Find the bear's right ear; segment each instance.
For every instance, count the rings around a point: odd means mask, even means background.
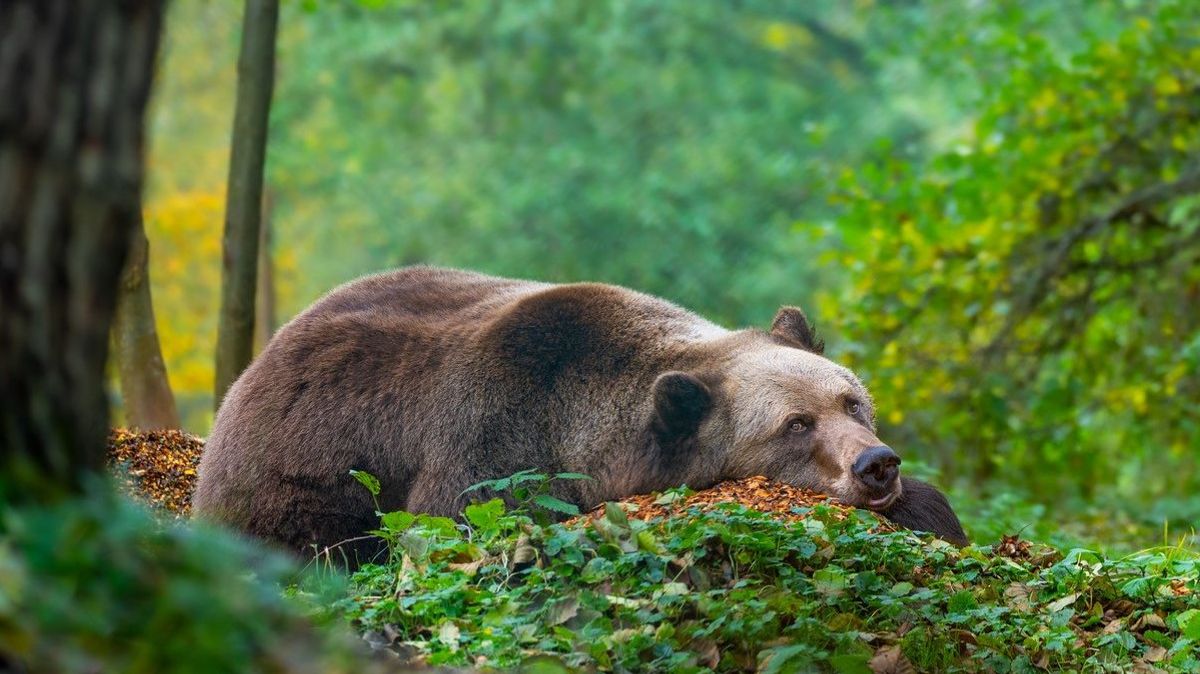
[[[661,447],[672,450],[685,444],[695,437],[702,422],[712,408],[712,395],[708,387],[694,375],[677,371],[668,371],[658,376],[653,385],[653,400],[655,415],[652,428]]]
[[[824,342],[817,337],[815,330],[802,310],[797,307],[785,306],[780,308],[773,321],[770,332],[772,336],[784,342],[819,355],[824,355]]]

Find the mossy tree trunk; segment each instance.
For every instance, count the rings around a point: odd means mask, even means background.
[[[144,430],[180,428],[180,419],[170,385],[157,331],[149,277],[149,243],[140,220],[133,233],[129,255],[120,279],[113,333],[116,351],[115,358],[119,378],[126,425]]]
[[[269,111],[274,79],[275,44],[278,15],[278,0],[246,0],[238,69],[238,85],[233,127],[225,225],[223,242],[221,307],[219,312],[214,405],[218,409],[227,390],[252,359],[255,316],[256,275]]]
[[[108,417],[104,372],[118,280],[141,209],[144,119],[163,17],[164,0],[6,0],[0,4],[0,200],[0,449],[0,500],[47,498],[69,493],[84,483],[84,475],[102,468]]]

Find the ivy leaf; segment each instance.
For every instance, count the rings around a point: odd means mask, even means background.
[[[381,491],[381,486],[379,480],[369,472],[356,470],[351,469],[348,473],[361,484],[374,496],[378,496]]]
[[[456,535],[458,525],[452,518],[445,517],[434,516],[423,514],[416,517],[417,524],[431,531],[436,535],[446,538],[452,538]]]
[[[468,505],[464,511],[465,518],[477,529],[487,532],[496,530],[499,518],[505,513],[505,506],[501,499],[496,498],[486,502]]]
[[[1194,641],[1200,641],[1200,610],[1194,609],[1188,609],[1178,614],[1175,619],[1183,636]]]
[[[758,655],[758,673],[763,674],[778,674],[784,672],[807,671],[805,665],[811,665],[812,661],[811,652],[812,648],[805,644],[792,644],[794,645],[781,646],[760,651]]]
[[[813,580],[815,588],[818,592],[828,597],[835,597],[841,595],[847,586],[847,578],[844,570],[835,566],[828,566],[813,573]]]
[[[594,478],[586,474],[571,472],[562,472],[554,475],[554,478],[568,480],[594,480]]]
[[[417,520],[417,516],[407,512],[401,511],[395,511],[384,514],[381,518],[381,522],[385,529],[395,533],[402,533],[411,527]]]
[[[512,485],[515,486],[526,483],[543,481],[547,480],[546,474],[536,473],[531,469],[527,469],[513,474],[509,479]]]
[[[608,501],[605,505],[605,515],[604,519],[614,526],[620,529],[628,530],[630,526],[628,518],[624,510],[616,503]]]
[[[532,497],[532,502],[541,507],[551,511],[572,516],[576,516],[580,514],[580,509],[575,505],[546,494],[539,494]]]
[[[841,654],[830,656],[830,663],[838,674],[872,674],[872,670],[868,663],[868,656],[861,654],[852,654]]]

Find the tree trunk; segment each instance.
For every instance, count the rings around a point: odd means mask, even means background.
[[[0,208],[0,450],[0,500],[60,497],[79,488],[89,472],[102,469],[108,421],[104,373],[118,278],[141,207],[144,118],[163,16],[163,0],[5,0],[0,5]]]
[[[162,355],[157,331],[148,271],[149,243],[140,221],[134,232],[128,259],[120,279],[113,332],[117,366],[127,426],[146,430],[180,428],[180,421]]]
[[[256,319],[254,331],[254,354],[260,353],[272,337],[276,324],[276,300],[272,244],[273,214],[272,192],[268,188],[264,193],[262,218],[258,248],[258,278],[256,298]]]
[[[246,0],[238,72],[238,86],[233,128],[226,215],[223,243],[221,304],[218,322],[214,406],[218,409],[227,390],[251,360],[255,317],[256,267],[269,110],[274,78],[275,39],[278,14],[278,0]]]

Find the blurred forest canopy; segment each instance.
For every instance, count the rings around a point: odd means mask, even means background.
[[[857,368],[879,399],[881,435],[948,483],[1015,486],[1046,503],[1100,499],[1158,522],[1200,519],[1197,466],[1200,426],[1188,404],[1196,399],[1200,344],[1200,238],[1195,179],[1200,113],[1200,2],[1175,1],[834,1],[550,0],[467,2],[333,0],[284,3],[267,172],[278,316],[284,321],[331,287],[364,273],[421,261],[552,281],[605,280],[664,296],[731,326],[764,325],[782,303],[803,304],[824,329],[834,356]],[[146,224],[163,351],[186,427],[203,435],[211,420],[212,364],[219,288],[220,238],[240,13],[237,4],[177,0],[169,17],[152,124]]]

